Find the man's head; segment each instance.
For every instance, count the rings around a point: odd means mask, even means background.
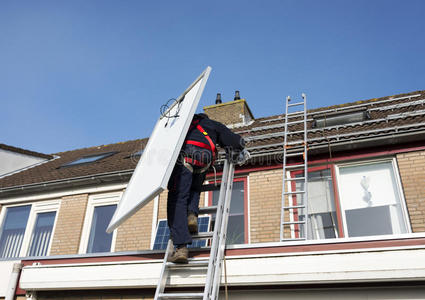
[[[209,117],[204,113],[198,113],[200,114],[195,114],[194,117],[194,119],[209,119]]]

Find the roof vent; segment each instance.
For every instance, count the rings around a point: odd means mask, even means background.
[[[241,99],[240,96],[240,91],[236,90],[235,93],[234,100],[240,100]]]
[[[222,102],[221,97],[221,93],[217,93],[216,100],[215,99],[215,104],[221,104]]]

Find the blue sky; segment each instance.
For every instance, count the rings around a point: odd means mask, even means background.
[[[284,100],[287,95],[297,98],[303,92],[307,94],[309,108],[319,107],[425,89],[425,1],[355,0],[210,1],[93,1],[17,1],[1,0],[0,5],[0,143],[11,145],[45,153],[51,153],[135,139],[149,136],[158,117],[160,106],[170,98],[177,97],[209,64],[213,69],[202,98],[200,108],[214,103],[216,93],[220,92],[224,101],[232,100],[235,90],[240,90],[242,98],[246,98],[255,117],[279,114],[284,111]]]

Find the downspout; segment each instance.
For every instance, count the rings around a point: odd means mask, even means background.
[[[11,274],[6,292],[5,300],[14,300],[19,277],[23,264],[21,263],[14,263],[13,266],[12,274]]]

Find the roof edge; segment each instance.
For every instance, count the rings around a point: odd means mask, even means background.
[[[2,149],[8,151],[26,155],[42,158],[48,159],[52,159],[53,157],[53,155],[45,154],[29,150],[8,145],[0,143],[0,149]]]

